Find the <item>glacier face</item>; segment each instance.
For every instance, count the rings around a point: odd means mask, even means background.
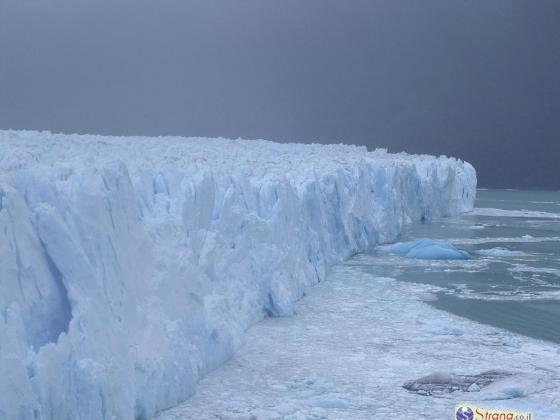
[[[245,328],[265,317],[290,314],[305,288],[323,279],[329,266],[355,253],[394,239],[405,222],[471,211],[476,193],[476,173],[471,165],[451,158],[394,154],[346,145],[309,145],[221,139],[118,137],[59,135],[43,132],[0,131],[0,419],[123,419],[146,418],[192,395],[197,381],[228,358],[242,344]]]

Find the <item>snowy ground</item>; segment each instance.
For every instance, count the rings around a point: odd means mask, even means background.
[[[362,255],[332,269],[326,281],[308,290],[307,296],[300,300],[294,316],[266,319],[249,330],[246,336],[246,345],[228,362],[201,381],[195,395],[180,406],[159,415],[158,420],[199,419],[291,419],[452,418],[455,404],[466,401],[492,409],[507,407],[525,411],[532,410],[537,419],[560,419],[560,350],[558,346],[530,339],[476,323],[436,310],[424,302],[437,288],[430,286],[400,282],[367,274],[368,256]],[[456,392],[434,396],[425,396],[407,391],[402,386],[405,382],[437,372],[464,374],[478,374],[491,369],[505,370],[515,375],[482,388],[479,392]]]

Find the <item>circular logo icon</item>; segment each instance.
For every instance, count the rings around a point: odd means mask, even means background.
[[[474,414],[471,408],[469,407],[459,407],[456,413],[456,420],[473,420]]]

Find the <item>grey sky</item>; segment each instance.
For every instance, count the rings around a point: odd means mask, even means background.
[[[351,0],[214,1],[146,0],[89,1],[77,0],[0,0],[0,128],[47,129],[53,131],[109,134],[196,135],[365,144],[372,147],[458,156],[477,166],[481,186],[560,188],[560,0]]]

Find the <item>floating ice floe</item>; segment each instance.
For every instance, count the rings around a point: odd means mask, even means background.
[[[436,373],[414,380],[406,382],[403,387],[408,390],[424,396],[435,396],[459,392],[478,392],[477,399],[484,400],[503,400],[521,398],[549,389],[555,386],[548,376],[540,372],[529,373],[523,372],[511,372],[499,370],[492,370],[474,375],[469,375],[450,373]]]
[[[505,248],[500,247],[496,247],[498,248],[483,249],[476,251],[480,255],[492,257],[501,257],[520,256],[524,256],[529,255],[521,251],[515,251],[509,250]]]
[[[456,244],[461,244],[478,245],[488,243],[527,243],[550,242],[560,242],[560,237],[556,236],[548,237],[534,237],[530,235],[524,235],[521,237],[496,237],[474,238],[454,238],[450,240]]]
[[[424,329],[425,331],[435,335],[443,335],[460,336],[464,335],[464,330],[459,326],[449,322],[438,320],[434,320],[425,324]]]
[[[396,254],[409,258],[426,259],[469,259],[470,255],[467,251],[461,250],[455,247],[451,242],[444,240],[421,239],[415,241],[399,243],[392,245],[389,249],[390,252]]]
[[[475,208],[470,214],[472,215],[490,217],[506,217],[529,218],[559,219],[560,219],[560,213],[554,213],[541,211],[529,210],[511,210],[492,208]]]
[[[474,375],[468,375],[449,373],[434,373],[424,377],[406,382],[403,387],[408,390],[426,396],[456,392],[457,391],[477,392],[495,382],[511,376],[514,373],[498,370],[493,370]]]

